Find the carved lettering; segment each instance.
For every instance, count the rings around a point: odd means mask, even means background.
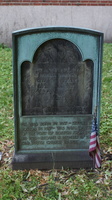
[[[53,144],[51,145],[57,144],[55,145],[59,144],[62,144],[62,141],[56,140],[54,141],[46,141],[46,144]]]
[[[44,120],[41,121],[39,118],[38,122],[33,123],[31,122],[26,122],[21,123],[21,132],[20,143],[23,147],[24,149],[28,147],[30,144],[32,150],[33,149],[49,149],[53,148],[62,149],[68,148],[77,148],[78,143],[76,142],[79,140],[87,138],[85,137],[89,138],[91,130],[91,118],[84,119],[86,118],[82,117],[77,118],[79,119],[75,118],[69,118],[69,120],[62,118],[62,120],[57,118],[54,119],[56,120],[46,121],[46,117],[44,122]],[[86,132],[87,136],[85,134]]]
[[[66,128],[63,126],[59,126],[58,125],[57,130],[64,130]]]

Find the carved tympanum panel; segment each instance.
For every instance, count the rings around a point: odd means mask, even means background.
[[[82,61],[82,57],[80,52],[78,48],[74,44],[69,41],[62,39],[54,39],[46,42],[41,45],[37,50],[34,55],[33,62],[31,63],[28,61],[23,62],[21,68],[21,80],[22,111],[22,115],[65,115],[86,114],[90,114],[92,111],[92,102],[93,80],[93,62],[90,60]]]

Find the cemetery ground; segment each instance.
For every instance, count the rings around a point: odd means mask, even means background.
[[[53,169],[45,171],[39,170],[33,170],[13,171],[11,167],[11,163],[14,151],[14,136],[13,113],[13,94],[12,71],[12,50],[8,48],[1,44],[0,47],[0,152],[2,152],[2,159],[0,162],[0,199],[3,200],[88,200],[112,200],[112,167],[111,169],[112,161],[112,97],[112,44],[104,44],[103,53],[102,85],[101,106],[100,136],[100,145],[101,149],[102,165],[100,169],[93,169],[88,170],[82,169],[78,170],[72,169],[63,169],[59,170]]]

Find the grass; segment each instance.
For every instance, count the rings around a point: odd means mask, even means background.
[[[12,75],[12,53],[11,49],[5,47],[1,45],[0,50],[0,130],[1,140],[12,139],[13,137],[13,102],[12,104],[13,96],[13,92]]]
[[[112,145],[111,140],[112,142],[112,44],[106,44],[104,45],[103,58],[103,65],[102,82],[102,90],[101,107],[101,125],[100,129],[101,141],[102,144],[106,145],[106,148],[108,148]]]
[[[0,145],[0,150],[3,154],[3,156],[0,168],[0,199],[3,200],[68,200],[105,200],[112,200],[111,165],[112,141],[111,136],[112,138],[112,44],[104,44],[103,57],[102,87],[101,110],[100,138],[102,158],[102,165],[101,169],[89,170],[89,171],[82,169],[78,170],[56,170],[42,171],[38,170],[20,171],[12,171],[10,163],[11,163],[12,156],[14,149],[14,142],[13,140],[14,136],[13,113],[13,101],[12,66],[12,50],[0,44],[0,134],[1,138]]]

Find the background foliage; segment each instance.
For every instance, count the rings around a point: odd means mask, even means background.
[[[112,149],[111,150],[112,142],[112,44],[104,44],[103,57],[102,85],[101,112],[100,137],[101,149],[102,161],[102,165],[101,169],[89,170],[88,171],[83,169],[77,170],[63,170],[65,169],[58,170],[54,169],[47,171],[33,170],[25,171],[12,171],[11,166],[11,162],[14,150],[14,142],[13,140],[14,136],[13,113],[13,96],[12,63],[12,50],[6,47],[2,44],[0,47],[0,134],[1,138],[0,143],[0,151],[3,155],[0,167],[0,199],[3,200],[45,200],[88,200],[112,200],[112,174],[111,169]]]

